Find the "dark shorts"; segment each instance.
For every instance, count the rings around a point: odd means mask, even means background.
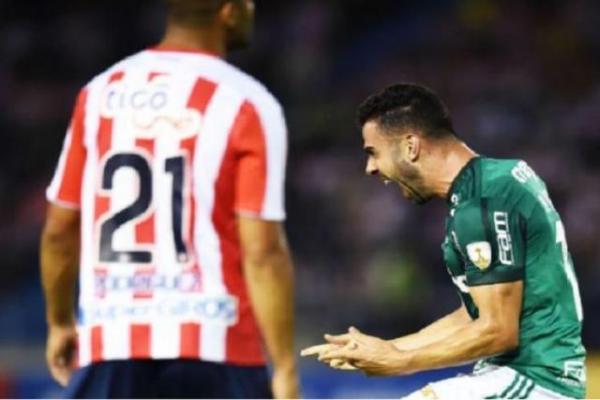
[[[269,375],[265,367],[243,367],[193,360],[127,360],[125,361],[107,361],[94,364],[75,371],[63,395],[67,398],[272,398]]]

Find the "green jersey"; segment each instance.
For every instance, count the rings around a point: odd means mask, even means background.
[[[543,387],[570,397],[585,397],[585,350],[580,339],[583,316],[577,281],[567,247],[563,225],[549,197],[545,184],[524,161],[476,157],[469,161],[453,182],[448,195],[450,214],[446,223],[446,237],[442,247],[447,268],[471,317],[478,318],[478,309],[469,293],[469,287],[523,280],[523,300],[520,318],[519,347],[515,350],[488,358],[482,362],[511,367]]]

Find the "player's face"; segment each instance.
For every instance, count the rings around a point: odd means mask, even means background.
[[[383,133],[375,121],[369,121],[364,125],[362,130],[364,146],[363,147],[367,155],[366,174],[379,177],[385,184],[394,183],[399,186],[404,197],[418,204],[426,203],[432,197],[427,189],[418,164],[411,155],[410,145],[407,140],[405,135],[391,135]]]
[[[253,0],[235,0],[231,2],[233,8],[231,16],[227,24],[227,46],[228,50],[233,50],[247,47],[249,45],[254,26],[254,20],[255,6]]]

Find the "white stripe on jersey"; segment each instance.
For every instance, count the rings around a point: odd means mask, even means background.
[[[173,237],[172,202],[173,174],[165,173],[166,159],[180,155],[180,136],[167,131],[156,136],[154,144],[153,187],[155,244],[154,263],[156,273],[163,276],[176,276],[182,272],[185,263],[178,263]],[[180,328],[177,320],[167,322],[158,320],[151,323],[151,353],[154,358],[178,358],[180,350]],[[190,74],[179,74],[176,79],[169,79],[170,93],[178,96],[171,95],[169,99],[169,107],[176,109],[185,108],[197,76]],[[155,290],[153,294],[154,300],[158,303],[169,297],[170,292],[162,290]],[[162,231],[169,234],[160,234]],[[160,338],[156,340],[152,338]]]
[[[185,264],[178,263],[176,249],[174,244],[172,211],[173,175],[165,172],[166,160],[181,155],[181,136],[166,130],[162,133],[156,136],[154,145],[153,186],[153,195],[155,215],[155,239],[156,245],[154,255],[157,272],[167,275],[179,274]],[[174,109],[185,109],[195,82],[198,76],[190,74],[180,74],[174,79],[168,79],[169,88],[169,95],[168,107]],[[161,230],[170,233],[165,235],[160,234]]]
[[[68,149],[70,148],[73,137],[73,129],[71,125],[67,132],[67,137],[64,141],[57,167],[52,180],[46,191],[46,195],[48,198],[57,199],[64,173],[67,159],[68,155]],[[77,205],[69,204],[63,201],[58,203],[65,206],[69,208],[79,208]]]
[[[100,122],[96,114],[89,111],[99,108],[100,91],[89,91],[85,106],[84,127],[84,141],[87,151],[87,156],[84,170],[82,186],[81,241],[79,282],[80,286],[79,303],[81,309],[93,304],[94,298],[94,269],[96,265],[96,248],[94,238],[94,210],[96,186],[97,182],[98,151],[96,140]],[[91,360],[91,339],[90,326],[84,323],[79,325],[79,365],[87,365]]]
[[[178,321],[156,321],[151,324],[151,354],[153,358],[166,359],[174,359],[179,357],[180,351],[180,326]]]
[[[129,206],[138,198],[140,190],[140,176],[134,169],[127,167],[116,169],[112,177],[112,188],[108,193],[110,200],[109,212],[99,220],[103,221]],[[136,138],[128,129],[128,121],[124,118],[116,116],[112,121],[112,137],[110,149],[104,156],[104,162],[113,154],[136,152]],[[112,236],[112,248],[116,251],[130,251],[141,247],[136,243],[135,224],[127,223],[117,228]],[[119,262],[108,264],[109,273],[116,273],[122,276],[133,277],[135,265],[126,260],[119,260]],[[107,303],[120,304],[126,304],[132,300],[132,292],[125,290],[119,291],[109,291],[106,296]],[[130,74],[126,71],[121,81],[129,85],[140,85],[142,80],[145,80],[147,74],[143,70],[136,74]],[[110,351],[112,345],[108,345],[106,341],[110,341],[108,329],[104,329],[103,336],[105,341],[104,352]],[[98,176],[98,185],[102,184],[103,176]],[[99,228],[102,222],[97,222]],[[95,239],[100,241],[100,235]],[[129,332],[125,332],[128,338]]]
[[[103,341],[103,348],[102,359],[109,360],[128,359],[131,354],[131,336],[130,331],[131,321],[122,319],[118,319],[103,325],[102,339]]]
[[[77,328],[78,340],[79,344],[78,349],[78,365],[88,365],[91,361],[91,347],[90,345],[91,341],[91,337],[90,326],[80,324]]]
[[[219,84],[207,108],[203,123],[201,132],[197,140],[196,154],[194,162],[195,180],[194,184],[197,203],[195,234],[195,243],[202,275],[204,292],[210,295],[226,293],[226,289],[223,281],[222,260],[219,236],[212,220],[215,198],[215,185],[226,149],[231,129],[244,99],[239,94],[225,86]],[[214,361],[223,361],[225,357],[225,347],[227,326],[219,323],[204,323],[201,330],[201,354],[204,359]]]
[[[286,128],[281,109],[277,107],[278,110],[266,113],[259,113],[265,136],[267,159],[267,176],[263,208],[261,216],[266,219],[281,220],[285,218],[283,191],[280,189],[284,186],[287,149],[287,141]],[[259,109],[267,106],[258,105]]]

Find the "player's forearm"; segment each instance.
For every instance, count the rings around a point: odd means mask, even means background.
[[[403,373],[412,373],[420,371],[457,365],[510,350],[518,346],[518,340],[512,335],[507,334],[499,324],[490,321],[476,320],[462,325],[450,335],[438,341],[413,350],[401,353],[397,362],[400,369]]]
[[[265,254],[247,257],[244,261],[246,279],[250,297],[256,317],[264,338],[267,349],[275,368],[288,368],[295,369],[295,360],[293,348],[294,342],[294,301],[293,266],[286,245],[283,243]]]
[[[417,332],[394,339],[392,339],[392,343],[400,350],[412,350],[438,341],[455,332],[457,329],[470,320],[465,308],[462,305],[460,308],[449,314],[439,319]]]
[[[46,317],[48,325],[69,325],[74,323],[75,295],[78,270],[79,246],[79,225],[69,226],[59,230],[47,225],[42,233],[40,253],[41,276],[46,302]]]

